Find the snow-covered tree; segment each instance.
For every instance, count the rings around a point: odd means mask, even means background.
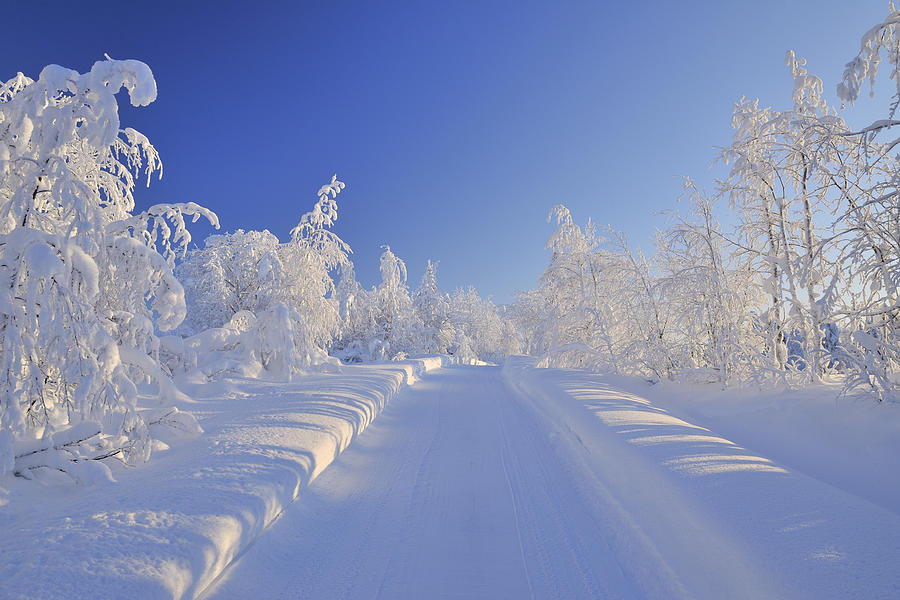
[[[286,303],[299,313],[305,321],[312,345],[324,350],[329,347],[338,331],[340,323],[339,305],[334,295],[335,289],[334,276],[349,263],[350,247],[331,229],[337,219],[337,208],[336,197],[345,186],[335,175],[328,184],[323,185],[318,191],[318,199],[310,212],[304,214],[298,224],[291,232],[291,238],[282,248],[280,254],[285,270],[285,285]]]
[[[654,260],[658,289],[670,321],[669,337],[681,375],[694,375],[726,385],[733,380],[746,380],[761,369],[757,362],[765,352],[764,341],[753,328],[753,309],[760,304],[759,294],[746,269],[732,268],[726,240],[714,212],[714,203],[696,188],[690,180],[685,180],[686,199],[690,202],[690,214],[686,217],[673,212],[673,224],[657,235],[657,250]]]
[[[843,226],[845,272],[849,275],[852,300],[844,309],[845,327],[852,332],[848,339],[842,340],[843,350],[854,372],[848,380],[848,389],[869,388],[879,399],[900,396],[900,299],[897,294],[900,281],[900,227],[898,208],[900,193],[900,165],[893,153],[900,140],[889,131],[900,123],[895,116],[900,102],[900,79],[896,76],[900,65],[900,14],[891,1],[888,16],[863,34],[859,53],[847,64],[837,92],[842,102],[852,104],[857,100],[865,81],[869,80],[873,92],[881,61],[886,57],[891,67],[890,76],[898,86],[885,119],[880,119],[848,136],[857,146],[865,172],[876,183],[850,181],[844,185],[850,192],[836,225]],[[879,136],[889,136],[887,141],[878,143]]]
[[[282,244],[272,233],[240,230],[231,234],[211,236],[203,249],[192,250],[179,269],[191,301],[191,313],[186,333],[196,334],[179,350],[177,342],[170,342],[174,354],[182,353],[185,368],[199,368],[197,354],[205,350],[213,362],[202,369],[210,377],[233,369],[244,373],[248,363],[257,363],[271,374],[288,377],[307,368],[327,363],[326,354],[342,324],[333,276],[349,266],[350,247],[331,229],[337,218],[336,196],[345,186],[334,175],[330,182],[319,189],[317,202],[292,231],[290,241]],[[230,326],[235,315],[252,314],[249,328]],[[225,360],[214,352],[230,354]],[[203,331],[217,329],[215,335]],[[207,341],[216,347],[204,346]]]
[[[611,292],[618,285],[610,285],[608,266],[614,257],[602,247],[605,242],[590,219],[584,229],[576,225],[569,210],[561,204],[551,209],[547,222],[556,222],[557,228],[544,246],[550,251],[549,264],[542,275],[538,289],[533,292],[521,295],[515,311],[519,319],[527,318],[533,321],[524,334],[533,353],[546,354],[550,364],[571,367],[585,367],[619,372],[622,350],[617,334],[613,330],[621,327],[622,321],[611,311],[616,301]]]
[[[452,344],[455,335],[450,318],[450,303],[448,297],[440,291],[437,284],[436,271],[436,264],[428,260],[420,285],[415,292],[412,300],[414,310],[423,327],[423,338],[420,345],[422,352],[429,354],[447,354]]]
[[[54,65],[45,68],[36,81],[21,74],[0,86],[0,273],[6,292],[0,300],[0,376],[6,381],[0,394],[0,473],[12,469],[24,476],[42,467],[66,471],[78,478],[91,470],[105,473],[102,460],[112,458],[138,463],[149,456],[147,425],[136,410],[136,384],[146,379],[156,382],[161,395],[170,400],[181,398],[156,358],[158,343],[155,332],[176,328],[185,316],[183,289],[172,273],[173,259],[190,242],[184,216],[205,217],[216,225],[215,215],[193,203],[156,206],[135,216],[133,191],[138,176],[149,177],[161,168],[158,155],[145,136],[130,128],[120,129],[116,93],[125,88],[134,107],[147,105],[156,99],[156,85],[149,67],[139,61],[106,59],[84,74]],[[14,450],[13,441],[34,440],[21,452]]]
[[[783,350],[786,337],[795,331],[799,337],[801,352],[791,358],[809,380],[817,381],[827,365],[822,344],[826,325],[834,320],[844,274],[839,264],[843,259],[841,236],[834,233],[834,223],[859,191],[866,170],[858,145],[848,138],[849,128],[827,105],[823,97],[821,79],[807,73],[803,60],[788,52],[786,62],[794,81],[793,108],[783,111],[758,108],[758,102],[741,101],[734,114],[735,141],[722,155],[732,168],[725,190],[743,218],[737,243],[749,265],[769,275],[762,283],[773,302],[766,314],[767,329],[772,332],[771,353],[776,369],[784,369],[787,363]]]
[[[341,322],[338,335],[332,348],[332,353],[347,362],[362,362],[372,359],[372,350],[369,346],[376,336],[376,316],[372,298],[373,291],[364,289],[355,278],[355,269],[350,261],[341,271],[341,275],[336,288],[335,294],[339,307]]]
[[[374,291],[373,299],[376,327],[376,338],[382,345],[381,358],[393,358],[402,357],[421,352],[420,345],[422,338],[422,324],[413,308],[412,301],[407,284],[407,272],[405,262],[395,255],[387,245],[380,259],[380,269],[382,280]]]
[[[284,268],[279,257],[279,240],[268,231],[245,231],[240,229],[232,233],[210,236],[205,240],[203,248],[189,251],[185,260],[178,266],[177,275],[184,285],[190,309],[185,324],[187,332],[196,333],[212,327],[221,327],[240,311],[249,311],[255,314],[265,310],[273,303],[283,299]]]

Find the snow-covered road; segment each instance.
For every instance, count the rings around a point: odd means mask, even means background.
[[[618,565],[616,555],[607,546],[593,506],[583,498],[578,480],[559,468],[554,443],[502,383],[498,368],[449,368],[400,393],[364,435],[319,477],[292,507],[230,570],[212,597],[333,598],[537,597],[564,596],[570,598],[602,597],[611,590],[628,595],[630,583]]]
[[[206,591],[209,598],[664,598],[895,597],[900,591],[897,569],[900,516],[821,483],[791,472],[703,429],[650,406],[647,401],[565,372],[461,367],[441,369],[398,395],[369,429],[301,494],[297,502]]]

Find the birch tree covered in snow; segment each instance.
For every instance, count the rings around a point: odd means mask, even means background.
[[[673,214],[673,223],[657,236],[657,251],[654,260],[661,300],[670,318],[670,339],[681,374],[726,384],[732,381],[745,381],[759,369],[755,362],[760,353],[752,325],[752,309],[758,305],[759,295],[751,284],[748,270],[733,267],[727,244],[715,213],[713,202],[696,188],[690,180],[685,181],[685,199],[691,204],[688,216]]]
[[[149,458],[148,423],[137,413],[136,383],[153,380],[164,400],[183,399],[157,360],[158,341],[154,332],[176,328],[185,316],[184,290],[172,273],[174,259],[190,241],[184,218],[205,218],[218,225],[214,214],[193,203],[156,206],[135,215],[133,191],[139,177],[149,178],[162,168],[157,153],[146,137],[131,128],[120,129],[116,93],[125,88],[133,106],[144,106],[156,99],[156,85],[149,67],[139,61],[106,59],[84,74],[54,65],[46,67],[35,81],[21,74],[0,86],[0,276],[5,283],[0,301],[0,376],[5,380],[0,396],[0,472],[11,470],[26,477],[44,467],[70,473],[77,478],[109,475],[102,460],[113,458],[132,463]],[[182,416],[181,425],[195,429],[197,424]]]
[[[537,289],[521,295],[515,309],[529,350],[544,354],[547,365],[580,366],[666,379],[704,372],[721,383],[766,380],[792,383],[815,383],[835,373],[844,377],[848,389],[865,388],[880,399],[897,393],[900,362],[900,274],[898,164],[892,152],[898,142],[878,143],[875,136],[900,122],[892,120],[900,95],[891,108],[891,117],[854,133],[825,101],[822,80],[807,72],[804,60],[788,51],[785,61],[794,85],[790,109],[762,108],[758,100],[739,100],[733,114],[734,139],[721,155],[730,172],[720,188],[738,218],[733,232],[720,229],[711,201],[690,187],[691,214],[687,218],[676,215],[673,223],[657,237],[656,253],[649,260],[612,229],[600,240],[590,223],[583,230],[575,225],[566,207],[556,206],[550,215],[558,227],[547,243],[551,258]],[[844,101],[853,102],[865,77],[874,78],[882,53],[890,59],[896,75],[900,59],[900,18],[893,8],[890,17],[864,35],[860,55],[849,64],[838,93]]]
[[[900,297],[897,292],[900,281],[900,212],[898,208],[900,168],[893,154],[900,140],[889,131],[900,123],[895,117],[900,101],[900,79],[897,74],[900,63],[900,13],[891,1],[888,16],[862,35],[859,52],[846,66],[837,93],[842,102],[852,105],[857,100],[866,81],[870,83],[872,95],[883,57],[888,59],[896,89],[886,117],[848,135],[856,143],[859,153],[864,156],[868,174],[878,180],[875,185],[854,187],[854,197],[844,208],[840,220],[846,232],[846,262],[853,271],[855,299],[844,312],[854,330],[847,348],[848,358],[856,367],[857,375],[848,382],[848,388],[869,388],[880,398],[897,395],[900,388]],[[888,138],[879,143],[879,136]]]
[[[776,371],[791,367],[811,381],[818,381],[831,364],[824,346],[825,333],[837,323],[846,328],[852,326],[848,319],[848,300],[858,295],[851,282],[856,276],[850,266],[859,258],[849,251],[862,229],[856,226],[847,227],[847,215],[861,216],[853,207],[869,193],[887,158],[875,145],[865,148],[851,138],[848,125],[829,108],[822,95],[822,80],[807,73],[803,61],[789,51],[786,61],[794,81],[793,108],[784,112],[758,108],[758,102],[742,100],[736,107],[734,119],[735,141],[722,155],[732,168],[725,190],[742,219],[735,245],[749,267],[768,274],[760,284],[772,301],[763,319],[771,337],[768,353]],[[801,350],[788,358],[785,341],[795,334]]]
[[[516,311],[532,352],[547,354],[548,365],[588,367],[619,373],[623,359],[620,330],[625,324],[611,308],[618,300],[613,294],[612,271],[608,270],[612,255],[603,246],[606,240],[600,237],[594,224],[589,221],[584,229],[576,224],[568,208],[559,204],[551,209],[547,222],[555,222],[557,227],[544,246],[550,251],[549,263],[541,277],[539,286],[534,293],[520,295]]]

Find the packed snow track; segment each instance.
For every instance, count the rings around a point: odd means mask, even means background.
[[[263,596],[278,598],[325,598],[546,597],[548,593],[571,598],[604,596],[606,592],[628,593],[630,585],[610,548],[596,549],[605,537],[592,505],[584,500],[578,481],[559,468],[554,444],[504,385],[497,368],[449,368],[400,393],[371,427],[327,470],[233,568],[214,597],[248,598],[259,594],[261,586],[272,586]]]
[[[208,598],[716,598],[845,597],[857,591],[866,597],[889,597],[898,589],[895,565],[900,517],[819,482],[794,474],[704,430],[646,406],[646,401],[575,380],[571,373],[487,367],[456,367],[441,369],[396,396],[382,414],[206,592]],[[659,453],[666,444],[629,443],[655,436],[700,444],[706,463],[728,467],[697,472],[673,467],[670,458]],[[640,414],[640,427],[620,419]],[[855,527],[840,527],[849,510]],[[593,389],[589,402],[577,391]]]

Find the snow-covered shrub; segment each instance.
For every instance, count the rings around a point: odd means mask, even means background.
[[[185,288],[185,295],[190,309],[182,329],[187,333],[197,333],[210,328],[221,327],[242,310],[256,313],[266,309],[269,305],[283,298],[284,269],[279,258],[279,242],[276,236],[267,231],[239,231],[206,237],[203,248],[191,249],[176,271]]]
[[[161,168],[157,153],[146,137],[130,128],[120,129],[115,93],[125,88],[134,107],[147,105],[156,98],[156,85],[149,67],[139,61],[107,59],[83,74],[54,65],[46,67],[35,82],[21,74],[0,86],[0,276],[6,284],[0,302],[0,376],[5,381],[0,394],[0,472],[12,470],[26,477],[41,467],[64,470],[79,478],[87,465],[112,457],[134,464],[149,457],[148,428],[136,410],[136,384],[151,380],[172,399],[181,397],[156,359],[158,344],[154,330],[169,331],[183,320],[185,307],[182,288],[171,272],[174,258],[191,239],[185,227],[185,215],[217,221],[212,213],[194,204],[160,205],[135,216],[133,192],[138,175],[149,177]]]
[[[507,356],[520,352],[521,348],[514,326],[510,321],[503,319],[494,303],[488,299],[482,299],[472,286],[462,289],[458,289],[450,296],[449,303],[450,330],[455,334],[451,346],[452,354],[460,358],[463,363],[478,360],[488,362],[502,362]]]
[[[177,341],[168,342],[170,362],[174,368],[186,371],[197,369],[208,379],[227,373],[253,375],[263,369],[271,375],[289,379],[294,374],[310,368],[331,368],[332,362],[327,359],[327,350],[338,333],[341,322],[333,275],[349,266],[349,246],[330,230],[337,218],[336,196],[345,186],[335,177],[319,189],[318,200],[311,211],[303,215],[291,234],[291,240],[282,244],[271,232],[241,231],[209,237],[204,248],[191,250],[178,269],[190,303],[190,313],[183,333],[188,335],[180,347]]]

